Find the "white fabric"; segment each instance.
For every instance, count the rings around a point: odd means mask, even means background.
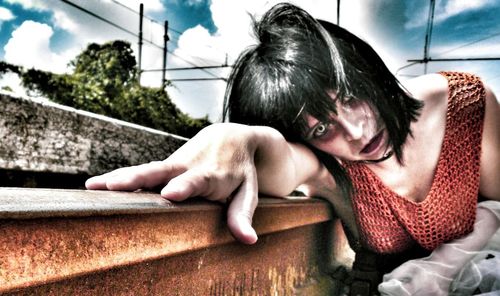
[[[406,262],[383,277],[383,281],[378,288],[381,295],[396,296],[410,295],[423,296],[456,295],[472,295],[478,289],[483,296],[490,295],[500,295],[500,201],[486,201],[478,204],[477,211],[477,216],[473,232],[461,238],[442,245],[435,249],[430,256]]]

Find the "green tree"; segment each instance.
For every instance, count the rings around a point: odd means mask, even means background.
[[[74,72],[70,74],[58,74],[32,69],[26,71],[21,74],[23,85],[30,91],[43,95],[56,102],[77,108],[101,114],[188,137],[193,136],[197,131],[210,123],[207,118],[194,119],[181,112],[172,102],[166,91],[159,88],[142,87],[138,80],[138,72],[135,59],[129,43],[122,41],[114,41],[101,45],[92,43],[70,63]]]
[[[7,63],[3,61],[0,61],[0,77],[4,74],[8,72],[11,72],[15,73],[20,74],[21,70],[21,67]]]

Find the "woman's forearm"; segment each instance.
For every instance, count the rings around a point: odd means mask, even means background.
[[[287,142],[279,132],[273,129],[266,127],[254,127],[256,145],[255,156],[255,163],[258,177],[259,191],[264,194],[276,196],[284,196],[289,194],[300,185],[319,181],[325,177],[326,170],[321,164],[313,153],[306,147],[300,144]]]

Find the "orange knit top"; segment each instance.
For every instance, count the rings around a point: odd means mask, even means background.
[[[483,125],[485,98],[485,90],[480,80],[475,76],[463,73],[443,72],[448,81],[449,91],[445,134],[431,189],[423,202],[414,202],[400,196],[384,185],[378,177],[364,164],[351,162],[345,164],[356,191],[352,199],[353,209],[360,235],[361,244],[369,249],[378,253],[396,253],[404,251],[417,244],[428,250],[432,250],[443,243],[462,236],[472,231],[475,217],[479,186],[480,151]]]

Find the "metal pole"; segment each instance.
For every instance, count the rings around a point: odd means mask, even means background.
[[[166,85],[166,77],[167,57],[167,42],[169,41],[168,32],[168,21],[165,21],[164,26],[164,39],[163,58],[162,77],[162,89],[164,89]]]
[[[434,12],[435,4],[435,0],[430,0],[430,4],[429,11],[428,21],[425,39],[424,50],[424,59],[423,57],[424,63],[424,74],[428,73],[427,72],[427,62],[429,59],[429,51],[432,33],[433,24]]]
[[[337,0],[337,25],[340,25],[340,0]]]
[[[142,55],[143,35],[143,12],[144,8],[143,3],[140,4],[139,15],[139,33],[138,52],[138,79],[140,83],[141,75],[141,71]]]

